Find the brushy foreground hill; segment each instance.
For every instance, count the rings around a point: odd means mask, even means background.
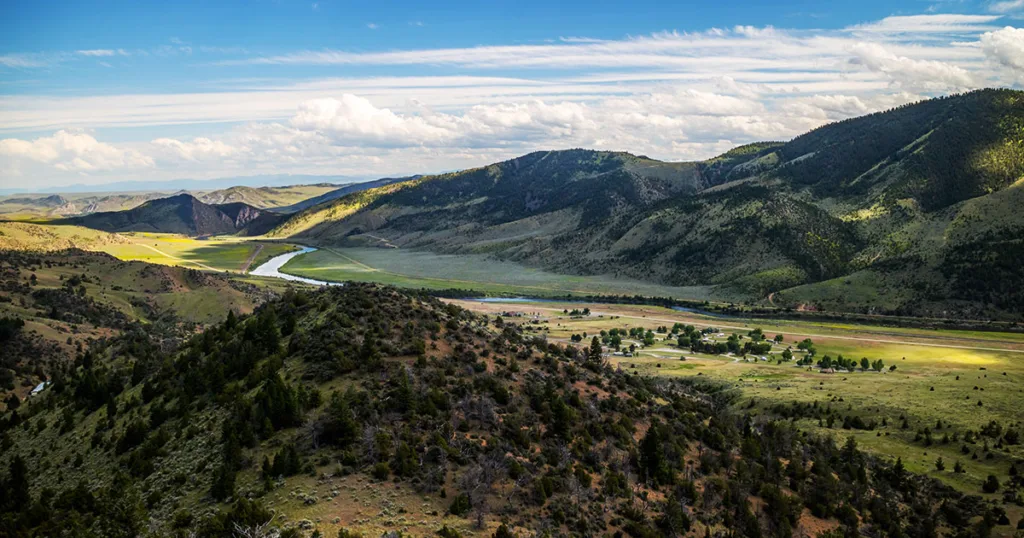
[[[169,267],[136,262],[124,262],[106,254],[69,248],[44,251],[5,250],[0,242],[0,396],[0,401],[6,401],[12,393],[22,398],[51,372],[73,361],[75,357],[94,343],[132,331],[147,331],[160,346],[170,346],[207,324],[221,321],[228,311],[251,312],[256,305],[273,296],[273,292],[221,276],[182,267]]]
[[[716,285],[775,306],[948,317],[1019,319],[1024,312],[1024,270],[1021,265],[1024,225],[1024,91],[985,90],[926,101],[825,126],[785,143],[750,144],[703,163],[666,163],[627,154],[581,150],[540,152],[482,168],[412,180],[353,194],[303,210],[270,233],[325,244],[423,248],[448,253],[483,253],[565,273],[620,275],[674,285]]]
[[[484,318],[426,296],[373,285],[355,284],[309,292],[289,293],[244,317],[231,316],[173,351],[157,345],[141,330],[91,346],[72,366],[54,372],[51,388],[2,418],[0,464],[4,496],[0,506],[0,536],[445,536],[777,536],[986,536],[1009,523],[1000,506],[907,472],[900,462],[883,462],[863,454],[852,441],[841,445],[796,431],[787,418],[754,417],[730,408],[734,393],[695,376],[688,381],[642,377],[610,369],[595,338],[589,347],[562,346],[526,334],[515,324]],[[803,411],[842,415],[830,408]]]

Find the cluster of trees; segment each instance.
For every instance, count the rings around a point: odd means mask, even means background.
[[[562,312],[565,314],[574,317],[585,316],[589,316],[591,312],[588,306],[581,309],[575,308],[570,311],[566,309]]]
[[[843,369],[851,372],[856,370],[859,366],[862,371],[872,370],[879,372],[885,369],[884,361],[880,358],[873,361],[865,357],[861,358],[859,362],[855,359],[849,359],[840,354],[835,359],[826,354],[817,361],[817,366],[822,369]],[[805,357],[802,364],[809,364],[809,357]]]

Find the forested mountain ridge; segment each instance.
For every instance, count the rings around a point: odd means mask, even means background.
[[[335,245],[378,245],[428,249],[448,253],[483,253],[564,273],[620,275],[675,285],[714,285],[775,306],[958,317],[1019,317],[1024,311],[1024,271],[1011,261],[1024,231],[1024,214],[1019,209],[1020,178],[1024,178],[1024,91],[981,90],[917,103],[824,126],[785,143],[769,142],[742,146],[713,159],[694,163],[667,163],[627,154],[582,150],[539,152],[482,168],[421,178],[347,196],[303,210],[270,234]],[[973,277],[991,264],[1002,278],[984,283]]]
[[[551,536],[627,535],[637,537],[700,535],[789,536],[796,534],[918,536],[985,536],[1006,518],[1000,506],[907,472],[900,462],[882,462],[861,452],[853,441],[843,444],[798,432],[787,418],[734,409],[732,391],[702,379],[653,379],[613,370],[605,363],[597,339],[583,349],[530,336],[518,324],[485,318],[426,296],[374,285],[354,284],[312,292],[291,292],[244,317],[231,316],[174,351],[159,347],[141,330],[92,346],[70,367],[54,371],[50,389],[39,399],[2,416],[0,536],[233,536],[269,525],[289,535],[374,536],[387,532],[451,538],[482,531],[500,538],[538,533]],[[834,419],[842,410],[809,407],[800,411]]]

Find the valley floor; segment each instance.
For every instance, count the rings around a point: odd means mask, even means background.
[[[420,250],[369,248],[343,248],[325,247],[315,252],[297,257],[283,267],[284,272],[310,278],[334,281],[350,280],[379,282],[404,287],[434,289],[464,288],[484,293],[548,295],[585,294],[642,295],[706,301],[714,296],[714,289],[710,286],[672,287],[610,276],[581,276],[558,274],[508,261],[499,261],[483,255],[456,255],[438,254]]]

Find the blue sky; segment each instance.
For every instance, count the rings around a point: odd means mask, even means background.
[[[155,179],[289,173],[373,176],[437,171],[475,166],[538,149],[586,147],[632,151],[670,160],[703,159],[742,143],[763,139],[785,139],[822,124],[941,94],[990,86],[1020,87],[1024,77],[1024,0],[925,2],[895,2],[629,2],[270,2],[3,2],[0,13],[0,188]]]

